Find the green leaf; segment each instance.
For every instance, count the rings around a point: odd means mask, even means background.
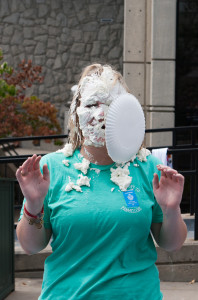
[[[10,85],[9,87],[8,85],[8,93],[12,96],[16,95],[16,89],[14,85]]]

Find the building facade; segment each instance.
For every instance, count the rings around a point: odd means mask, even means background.
[[[32,59],[33,63],[42,66],[44,79],[42,84],[32,86],[28,93],[33,94],[45,101],[49,101],[57,107],[59,119],[64,132],[66,132],[68,109],[72,97],[71,88],[78,81],[82,68],[91,63],[96,62],[108,63],[113,65],[123,74],[130,89],[140,102],[145,112],[146,125],[147,129],[154,128],[171,127],[185,125],[198,125],[198,105],[196,105],[197,93],[196,85],[198,60],[197,47],[198,9],[198,2],[193,0],[57,0],[0,0],[0,46],[3,51],[4,59],[15,68],[22,59]],[[172,145],[172,133],[158,134],[146,134],[145,146],[155,146]],[[178,51],[176,40],[179,40],[180,50]],[[186,105],[190,116],[185,114]],[[183,124],[183,119],[192,120]],[[178,24],[178,13],[182,24]]]

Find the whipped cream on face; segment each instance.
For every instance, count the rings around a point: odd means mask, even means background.
[[[80,128],[81,128],[84,139],[84,144],[87,145],[103,146],[105,143],[105,121],[108,109],[108,106],[104,104],[97,104],[97,106],[86,107],[82,106],[81,106],[77,108],[77,112],[79,119]]]
[[[97,73],[94,73],[88,76],[85,76],[80,83],[79,87],[80,101],[80,105],[76,110],[79,120],[79,124],[84,140],[85,145],[93,145],[97,147],[104,146],[105,142],[105,125],[106,117],[109,106],[113,100],[117,98],[121,94],[126,93],[126,91],[119,81],[116,82],[115,72],[109,67],[103,67],[103,71],[101,74]]]
[[[83,106],[90,105],[94,104],[97,100],[109,106],[111,102],[122,93],[126,93],[126,91],[122,85],[121,85],[118,80],[115,84],[116,79],[115,77],[115,73],[111,68],[107,66],[108,67],[103,67],[103,71],[101,74],[95,73],[92,74],[88,76],[85,76],[80,83],[80,87],[79,90],[81,97],[81,103]]]

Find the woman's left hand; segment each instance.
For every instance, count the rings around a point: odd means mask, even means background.
[[[162,165],[158,165],[157,168],[161,172],[161,176],[160,181],[158,175],[154,173],[153,184],[153,188],[154,194],[158,203],[164,212],[165,211],[170,210],[174,210],[178,208],[181,202],[184,185],[184,177],[175,170],[169,167]]]

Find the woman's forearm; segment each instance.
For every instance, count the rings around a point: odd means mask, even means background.
[[[35,225],[36,224],[30,225],[27,219],[23,216],[19,223],[18,223],[16,231],[18,239],[22,247],[26,253],[30,255],[33,254],[37,253],[42,250],[46,247],[50,239],[51,235],[51,230],[47,229],[45,229],[43,225],[39,230]]]
[[[159,235],[158,241],[157,242],[159,246],[168,251],[175,251],[180,249],[184,242],[186,238],[187,234],[187,228],[185,223],[182,218],[180,210],[180,206],[176,209],[172,210],[170,209],[166,211],[163,211],[163,221]]]

